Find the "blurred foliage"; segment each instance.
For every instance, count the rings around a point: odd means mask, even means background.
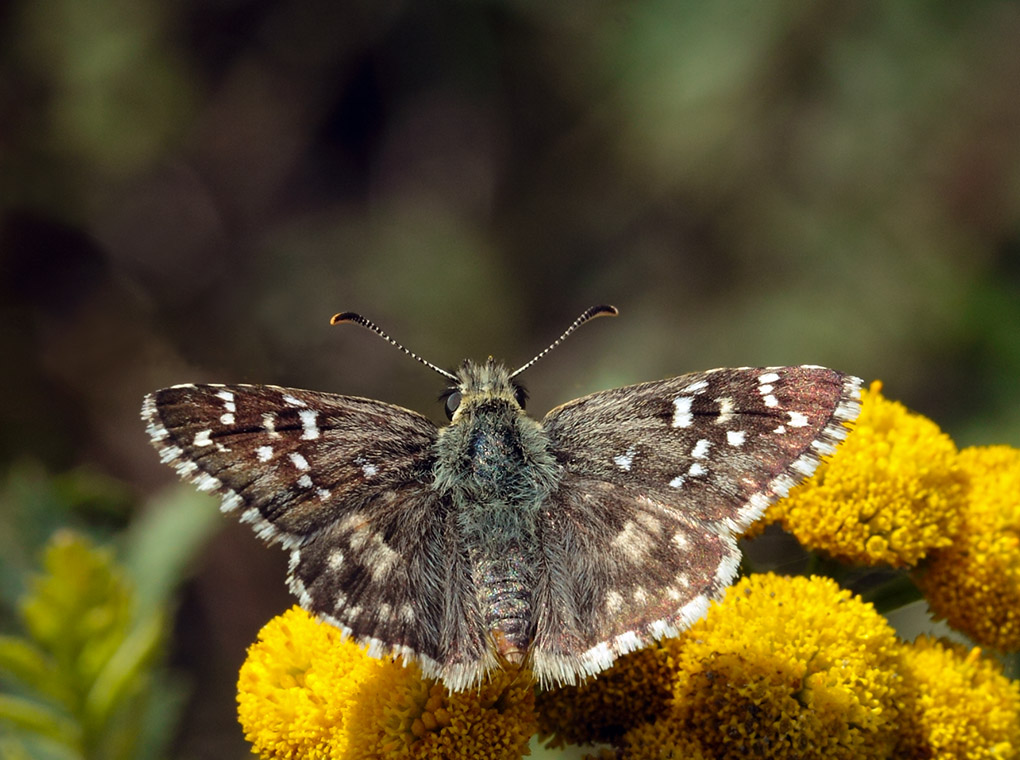
[[[4,606],[14,606],[10,593],[15,580],[28,583],[15,600],[20,629],[0,636],[0,757],[79,758],[86,760],[122,760],[163,757],[175,731],[187,691],[182,680],[168,672],[165,662],[173,595],[192,558],[217,522],[208,500],[181,487],[155,500],[117,541],[126,560],[121,565],[110,548],[100,548],[82,533],[58,529],[42,549],[42,571],[29,574],[16,565],[35,543],[35,537],[11,522],[3,534],[12,547],[20,546],[23,553],[4,553]],[[47,479],[38,469],[25,466],[5,483],[3,515],[25,516],[31,508],[43,527],[62,518],[74,523],[74,511],[68,506],[112,507],[122,502],[122,486],[80,473]],[[18,494],[34,494],[35,498],[19,499]],[[24,488],[29,479],[35,488]]]
[[[0,483],[0,631],[13,612],[14,602],[24,591],[25,577],[35,568],[39,552],[50,536],[63,526],[73,526],[101,540],[128,523],[133,498],[124,484],[91,468],[82,468],[58,474],[48,473],[40,463],[30,460],[21,460],[9,468],[4,479]]]

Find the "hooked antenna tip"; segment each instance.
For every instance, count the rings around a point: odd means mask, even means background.
[[[612,316],[614,317],[619,315],[619,310],[614,305],[600,305],[591,308],[587,314],[587,319],[590,319],[602,316]]]
[[[360,324],[364,324],[365,318],[354,312],[345,312],[341,313],[338,313],[332,316],[329,324],[334,325],[345,322],[354,322]]]

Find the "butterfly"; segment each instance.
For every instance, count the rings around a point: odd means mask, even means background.
[[[740,558],[735,538],[833,451],[859,412],[861,379],[819,366],[716,369],[594,393],[556,407],[539,422],[525,414],[526,393],[516,378],[580,325],[597,316],[618,314],[612,306],[596,306],[583,313],[553,344],[515,372],[495,361],[465,362],[452,374],[420,358],[359,314],[343,313],[332,319],[367,327],[452,382],[443,397],[451,424],[441,428],[421,414],[376,400],[268,385],[182,384],[147,395],[141,413],[160,458],[199,489],[220,495],[222,510],[251,525],[259,537],[290,552],[288,583],[302,607],[335,626],[375,657],[400,656],[455,691],[480,683],[493,668],[526,665],[545,686],[574,683],[607,668],[621,655],[682,631],[703,616],[736,575]]]

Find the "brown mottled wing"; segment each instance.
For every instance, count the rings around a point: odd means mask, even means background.
[[[542,561],[534,596],[537,615],[532,656],[536,673],[545,682],[563,682],[604,669],[619,655],[689,627],[732,580],[740,560],[734,537],[817,466],[820,456],[832,452],[859,411],[860,380],[822,367],[721,369],[592,394],[550,411],[543,424],[565,476],[539,518],[538,532]]]
[[[489,658],[473,591],[464,588],[470,581],[470,569],[447,504],[432,489],[436,425],[417,413],[374,400],[265,385],[180,385],[147,395],[141,412],[151,439],[163,460],[200,489],[220,495],[224,512],[235,512],[266,541],[281,544],[291,552],[289,584],[304,608],[332,622],[376,654],[400,654],[416,659],[428,674],[473,679]]]

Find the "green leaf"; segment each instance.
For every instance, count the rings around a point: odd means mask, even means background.
[[[131,760],[161,755],[169,743],[183,701],[181,683],[169,679],[162,667],[167,601],[194,551],[216,525],[216,511],[205,499],[169,499],[155,506],[127,542],[142,572],[147,601],[145,605],[108,549],[97,548],[86,538],[66,530],[57,532],[43,552],[43,571],[31,577],[20,605],[27,637],[0,636],[0,671],[17,692],[0,696],[0,719],[14,730],[7,732],[7,745],[15,755],[23,749],[32,757]],[[182,538],[175,547],[169,538]]]
[[[127,531],[124,544],[124,566],[134,582],[137,593],[137,614],[142,618],[163,606],[176,588],[201,547],[223,524],[214,499],[196,492],[191,488],[175,487],[164,492],[150,502],[146,509]]]
[[[0,721],[7,722],[25,731],[45,737],[76,751],[81,750],[81,735],[74,721],[51,708],[30,700],[0,693]]]
[[[190,686],[185,680],[165,671],[157,671],[149,696],[147,708],[138,725],[135,758],[153,758],[166,757],[170,745],[176,736],[177,728],[191,690]]]
[[[110,552],[95,548],[87,539],[67,531],[59,531],[44,551],[44,573],[29,580],[30,592],[22,601],[22,615],[31,638],[54,657],[59,667],[76,676],[79,687],[92,682],[119,645],[131,622],[131,595],[126,582],[115,567]],[[83,693],[85,688],[77,688],[77,693]]]
[[[54,665],[53,661],[36,645],[22,638],[10,636],[0,636],[0,674],[37,692],[41,695],[68,708],[74,704],[73,694],[67,689]]]
[[[87,696],[83,712],[83,719],[88,726],[102,726],[120,706],[137,691],[139,682],[146,677],[148,668],[160,653],[163,637],[164,620],[162,615],[152,615],[132,630],[99,674]]]

